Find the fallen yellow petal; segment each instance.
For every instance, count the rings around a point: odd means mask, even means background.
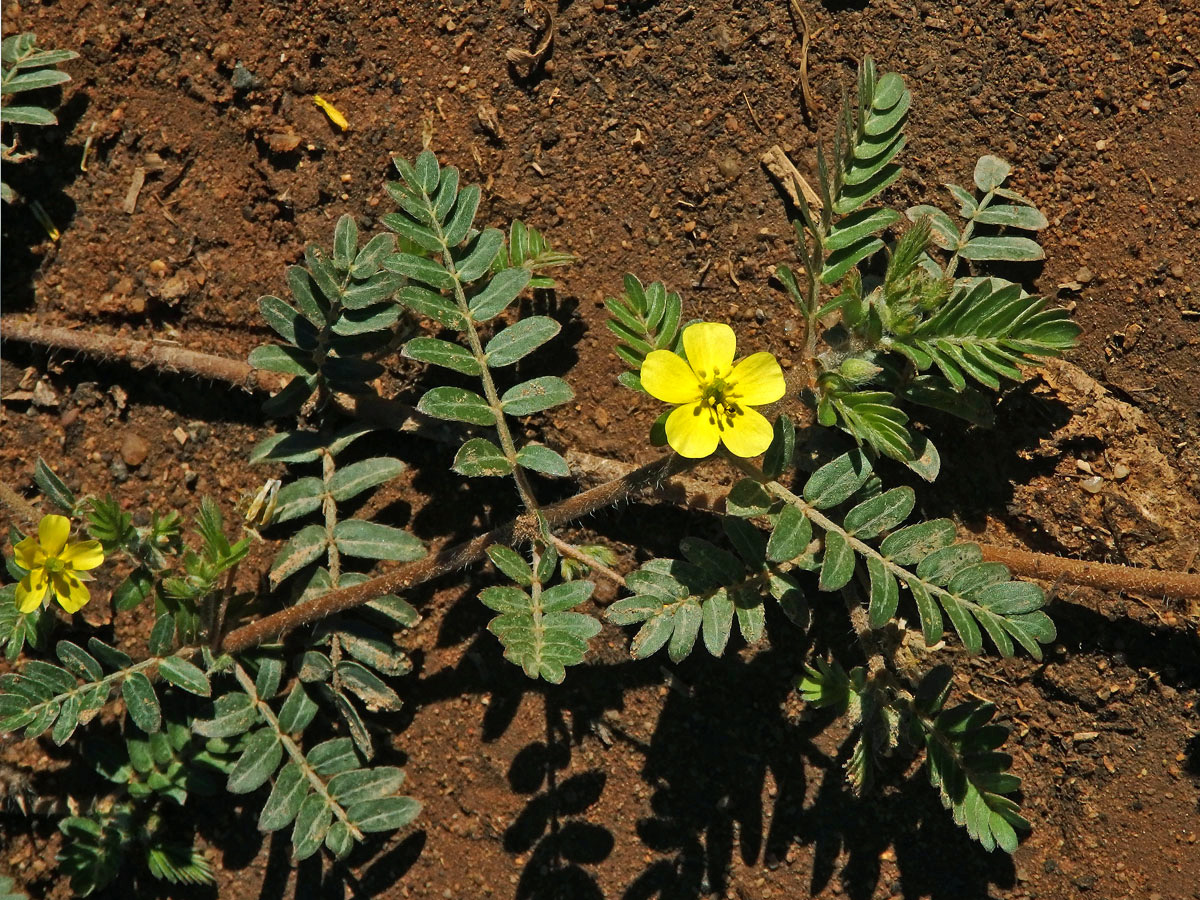
[[[315,104],[324,111],[331,121],[343,131],[348,130],[349,124],[344,115],[329,102],[319,95],[314,95],[313,99]]]

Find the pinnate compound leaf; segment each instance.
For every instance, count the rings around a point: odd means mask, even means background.
[[[766,489],[758,482],[749,478],[744,478],[737,482],[730,491],[726,499],[726,511],[729,515],[744,518],[767,514],[772,504],[772,500]]]
[[[566,477],[570,475],[569,466],[563,457],[555,451],[542,445],[534,444],[526,444],[517,454],[517,463],[524,468],[532,470],[551,477]]]
[[[507,610],[489,623],[488,628],[502,643],[506,659],[522,667],[528,677],[541,678],[552,683],[560,683],[565,676],[565,666],[580,663],[589,648],[587,643],[601,628],[600,622],[588,615],[565,610],[564,604],[574,605],[590,592],[592,586],[587,582],[569,582],[545,593],[539,602],[523,592],[510,589],[503,594],[493,593],[484,602]],[[585,586],[586,594],[581,591],[580,585]],[[548,607],[558,611],[547,611]]]
[[[845,501],[862,487],[873,473],[869,460],[862,451],[856,449],[840,456],[816,470],[804,486],[803,496],[806,501],[818,509],[823,509],[835,506]]]
[[[984,193],[991,192],[1002,185],[1011,173],[1011,166],[1004,160],[992,155],[984,155],[978,160],[974,172],[974,181],[977,188]]]
[[[975,261],[1029,262],[1044,259],[1045,253],[1041,246],[1031,239],[1012,235],[974,237],[965,244],[959,252],[962,258]]]
[[[339,521],[334,529],[334,539],[340,552],[350,556],[369,559],[408,562],[424,557],[426,550],[420,540],[406,531],[379,523],[354,519]]]
[[[478,235],[465,257],[456,261],[457,277],[461,282],[468,283],[476,280],[489,271],[504,243],[504,234],[497,229],[488,228]],[[530,272],[524,269],[509,269],[497,274],[497,278],[507,276],[515,282],[524,275],[521,290],[528,281]],[[492,316],[502,310],[512,298],[508,298]],[[512,295],[514,299],[520,289]]]
[[[526,356],[556,336],[561,330],[559,323],[551,318],[542,316],[535,316],[522,319],[496,334],[485,347],[489,367],[497,368],[513,364]]]
[[[477,376],[481,374],[481,367],[470,351],[460,345],[439,339],[427,337],[417,337],[408,341],[403,350],[402,355],[408,358],[440,366],[468,375]]]
[[[405,469],[405,465],[400,460],[389,457],[375,457],[356,462],[336,471],[329,482],[329,491],[335,501],[341,502],[350,499],[367,490],[385,483],[400,475]]]
[[[158,698],[148,677],[138,670],[126,676],[121,685],[121,692],[130,718],[144,733],[151,734],[158,732],[162,724],[162,715]]]
[[[853,576],[855,567],[855,552],[840,532],[831,531],[826,533],[824,551],[820,572],[819,585],[822,591],[835,591],[845,586]]]
[[[402,786],[405,776],[403,770],[395,767],[381,766],[368,769],[356,769],[336,775],[330,779],[327,786],[331,795],[337,802],[346,807],[365,802],[387,798],[395,793]]]
[[[65,483],[49,466],[42,458],[38,456],[34,471],[34,480],[43,495],[57,507],[69,516],[74,514],[77,504],[76,496]]]
[[[245,744],[245,748],[230,772],[226,789],[232,793],[248,793],[254,791],[267,781],[277,769],[282,758],[283,748],[275,731],[269,727],[262,727],[252,733]]]
[[[471,438],[457,452],[452,468],[458,473],[468,477],[506,476],[512,472],[512,465],[501,449],[492,442],[484,438]]]
[[[473,319],[477,322],[487,322],[503,312],[520,294],[528,286],[530,279],[530,272],[523,268],[513,268],[503,270],[492,277],[487,286],[470,300],[468,305]],[[484,234],[490,233],[500,235],[498,231],[490,230]],[[464,280],[474,280],[462,274]]]
[[[404,796],[389,797],[357,803],[347,809],[347,817],[364,832],[375,832],[390,831],[402,828],[412,823],[421,811],[421,804],[413,798]]]
[[[325,552],[328,543],[326,531],[323,526],[312,524],[301,529],[278,554],[273,561],[270,576],[271,582],[276,585],[313,562]]]
[[[907,518],[914,508],[916,499],[914,491],[908,487],[898,487],[872,497],[854,507],[846,514],[843,525],[847,532],[862,539],[872,538],[899,525]]]
[[[418,409],[425,414],[452,421],[459,421],[477,425],[495,425],[495,414],[485,399],[478,394],[461,388],[446,386],[439,386],[428,391],[418,403]]]
[[[299,861],[307,858],[319,850],[325,838],[333,819],[333,813],[325,799],[317,793],[310,793],[302,802],[296,816],[292,835],[293,859]]]
[[[172,684],[194,695],[206,697],[211,695],[211,685],[207,676],[200,668],[189,661],[179,656],[172,656],[163,659],[159,664],[158,669],[159,675]]]
[[[329,740],[314,746],[306,755],[306,761],[319,775],[330,776],[359,767],[360,762],[351,739],[343,737]]]
[[[251,728],[258,720],[258,713],[251,697],[243,692],[234,692],[218,697],[215,702],[213,718],[195,722],[193,730],[203,737],[224,739],[239,736]]]
[[[265,832],[276,831],[290,824],[295,818],[311,789],[311,785],[298,764],[290,761],[279,771],[272,789],[258,819],[258,830]]]
[[[956,537],[956,527],[951,519],[942,518],[901,528],[886,537],[880,546],[880,551],[884,557],[902,566],[915,566],[928,555],[953,543]]]
[[[556,376],[542,376],[519,384],[506,391],[501,398],[501,403],[505,413],[514,416],[524,416],[543,411],[568,402],[575,398],[574,392],[566,381]]]

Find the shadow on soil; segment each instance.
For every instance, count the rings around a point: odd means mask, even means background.
[[[649,861],[641,871],[630,872],[621,900],[695,900],[708,896],[740,896],[733,864],[778,869],[800,847],[815,855],[810,891],[818,893],[836,879],[852,900],[868,900],[879,892],[944,900],[989,896],[990,888],[1015,884],[1014,864],[1006,855],[986,853],[950,820],[920,768],[908,773],[909,761],[897,760],[878,779],[882,786],[866,797],[855,797],[846,784],[843,767],[853,747],[852,735],[820,742],[838,747],[832,757],[815,742],[827,729],[845,734],[832,713],[798,718],[784,710],[807,650],[803,637],[783,616],[769,616],[770,648],[751,656],[731,649],[718,661],[699,651],[670,672],[655,660],[602,663],[575,667],[562,687],[532,682],[500,658],[488,634],[476,638],[456,668],[430,674],[421,681],[415,701],[422,708],[469,694],[490,694],[481,739],[493,742],[509,728],[527,694],[540,694],[546,715],[545,735],[517,752],[507,773],[510,789],[529,799],[501,836],[506,853],[526,856],[514,900],[590,900],[605,897],[590,867],[606,860],[614,850],[615,837],[593,811],[606,790],[630,794],[639,782],[650,789],[650,813],[635,825]],[[629,733],[622,718],[631,692],[666,685],[664,705],[648,741]],[[643,760],[633,779],[614,766],[578,770],[574,752],[587,740],[610,748],[623,743]],[[890,849],[902,873],[896,882],[881,886],[880,857]]]

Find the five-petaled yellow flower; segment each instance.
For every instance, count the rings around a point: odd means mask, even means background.
[[[786,387],[782,371],[775,357],[767,352],[755,353],[735,363],[736,337],[728,324],[698,323],[685,328],[682,338],[686,362],[673,352],[658,349],[646,355],[640,374],[642,387],[658,400],[680,405],[666,418],[666,437],[671,448],[684,457],[699,458],[711,455],[721,442],[736,456],[750,458],[765,452],[773,438],[772,424],[752,407],[776,402],[784,396]]]
[[[17,564],[29,572],[17,585],[16,604],[21,613],[33,612],[51,594],[68,613],[75,613],[90,600],[89,590],[83,582],[91,578],[80,573],[96,568],[103,562],[104,556],[100,543],[94,540],[69,542],[70,523],[67,518],[57,515],[47,515],[39,522],[38,537],[28,536],[14,546],[14,557]]]

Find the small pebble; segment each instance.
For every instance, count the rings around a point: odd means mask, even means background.
[[[1105,480],[1100,476],[1095,475],[1080,482],[1081,489],[1089,493],[1094,494],[1099,493],[1102,488]]]
[[[124,436],[120,449],[121,458],[126,466],[136,467],[142,464],[148,456],[149,446],[146,440],[134,432],[129,432]]]
[[[1125,463],[1118,463],[1113,469],[1112,474],[1113,480],[1122,481],[1129,476],[1131,470]]]

